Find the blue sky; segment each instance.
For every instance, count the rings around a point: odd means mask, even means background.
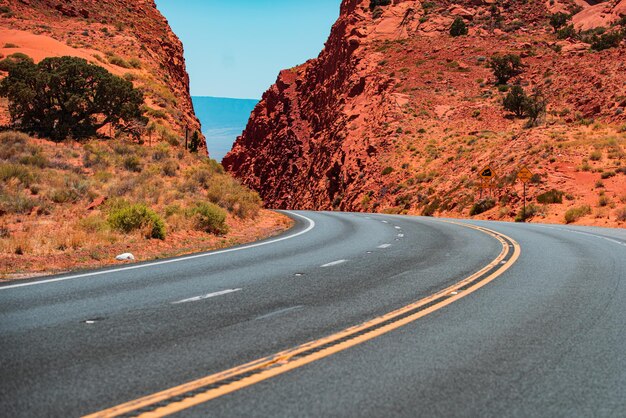
[[[321,50],[339,13],[340,0],[156,0],[158,8],[168,20],[172,28],[184,44],[186,62],[191,81],[191,94],[195,96],[208,96],[259,99],[264,91],[273,83],[281,69],[293,67],[317,56]]]

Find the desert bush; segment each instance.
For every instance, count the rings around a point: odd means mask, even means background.
[[[226,209],[230,212],[241,218],[255,217],[260,209],[261,204],[261,200],[256,192],[249,190],[244,187],[236,180],[229,176],[214,176],[211,180],[207,188],[207,196],[210,201]]]
[[[616,212],[616,219],[621,222],[626,222],[626,205],[625,207],[617,209]]]
[[[369,9],[371,11],[375,11],[373,10],[380,6],[386,6],[391,4],[391,0],[370,0]]]
[[[165,225],[161,218],[151,209],[142,204],[129,204],[129,205],[114,209],[109,214],[107,220],[112,229],[125,233],[129,233],[135,230],[143,230],[144,234],[146,238],[165,239]]]
[[[620,32],[616,31],[611,31],[613,32],[604,33],[600,35],[594,35],[592,39],[591,45],[591,49],[598,51],[600,51],[611,48],[618,47],[622,40],[623,36]]]
[[[152,160],[155,161],[159,161],[167,159],[170,157],[169,147],[168,144],[163,144],[161,143],[154,147],[152,155]]]
[[[456,37],[469,34],[468,33],[468,29],[463,18],[459,16],[458,15],[454,21],[451,26],[449,32],[451,36]]]
[[[6,163],[0,163],[0,182],[7,182],[11,179],[16,179],[25,187],[29,187],[37,178],[35,172],[30,168],[26,166],[20,164]]]
[[[128,155],[130,156],[126,156],[123,160],[123,167],[127,170],[133,172],[141,172],[142,170],[142,165],[141,161],[138,156],[132,155]]]
[[[514,85],[506,96],[503,100],[503,105],[505,109],[513,113],[520,118],[524,117],[526,112],[525,105],[528,98],[522,87],[518,85]]]
[[[384,168],[381,173],[383,175],[387,175],[391,174],[394,170],[392,167],[388,166]]]
[[[13,192],[6,190],[0,190],[0,214],[4,213],[15,214],[23,214],[30,213],[34,207],[41,205],[39,201],[28,196],[22,191]]]
[[[161,173],[169,177],[175,177],[179,168],[179,166],[177,162],[171,159],[167,159],[169,160],[166,160],[161,164],[160,169]]]
[[[128,60],[128,64],[131,65],[129,66],[135,69],[139,69],[142,68],[142,64],[140,60],[137,58],[133,57]]]
[[[487,198],[477,201],[471,208],[469,213],[471,217],[472,216],[480,214],[486,211],[491,209],[496,206],[496,204],[495,200],[490,198]]]
[[[88,233],[98,233],[107,231],[110,227],[107,221],[101,216],[96,214],[80,219],[78,223],[79,227],[83,230]]]
[[[615,176],[617,174],[613,171],[606,171],[601,173],[601,178],[603,179],[607,179]]]
[[[228,227],[225,222],[226,218],[226,212],[218,206],[209,202],[198,202],[191,210],[191,215],[193,219],[195,228],[202,231],[218,235],[226,234],[228,231]]]
[[[591,208],[587,205],[577,206],[566,211],[564,218],[566,223],[571,223],[576,221],[582,217],[591,214]]]
[[[525,210],[524,208],[515,216],[514,221],[517,222],[524,222],[527,220],[540,213],[540,208],[537,206],[533,204],[528,204],[530,205],[526,205]]]
[[[571,15],[562,12],[558,12],[550,16],[550,21],[549,19],[550,24],[553,28],[555,33],[562,27],[567,24],[567,22],[571,19]]]
[[[62,187],[54,188],[51,189],[48,196],[50,200],[57,204],[74,203],[80,200],[84,197],[87,196],[90,190],[90,186],[87,181],[77,176],[65,176]]]
[[[537,202],[544,204],[562,204],[564,192],[555,189],[551,189],[553,190],[548,191],[537,196]]]
[[[505,84],[513,77],[521,73],[523,67],[520,56],[513,54],[507,54],[505,55],[494,55],[489,62],[489,66],[492,70],[496,79],[496,84]]]
[[[591,153],[589,159],[593,161],[597,161],[601,160],[602,156],[602,155],[601,151],[596,150]]]
[[[577,33],[573,24],[571,24],[562,28],[557,31],[557,38],[560,39],[566,39],[575,38],[577,37]]]
[[[108,60],[110,64],[118,66],[124,68],[129,69],[127,68],[132,68],[131,64],[130,64],[122,58],[116,55],[112,55]]]

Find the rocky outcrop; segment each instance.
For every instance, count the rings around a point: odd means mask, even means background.
[[[320,56],[294,68],[281,71],[276,82],[265,94],[253,112],[247,126],[223,162],[225,168],[260,193],[267,205],[273,208],[328,209],[407,212],[412,213],[467,215],[474,200],[481,197],[477,169],[491,163],[499,174],[498,198],[503,200],[500,216],[511,217],[516,213],[507,206],[520,200],[515,188],[515,171],[520,164],[531,164],[545,180],[536,190],[537,194],[553,186],[570,191],[574,202],[589,193],[572,181],[563,183],[563,178],[576,178],[555,173],[564,167],[542,162],[566,163],[569,171],[582,163],[588,146],[597,146],[585,130],[592,122],[616,133],[626,120],[625,44],[599,52],[590,50],[590,45],[577,40],[558,40],[548,22],[554,10],[575,10],[577,1],[544,2],[472,0],[427,2],[398,0],[371,10],[369,0],[343,0],[339,17]],[[508,87],[497,86],[487,62],[493,54],[518,54],[524,63],[523,72],[509,81],[522,86],[528,93],[539,92],[548,100],[548,111],[538,127],[525,128],[526,121],[516,119],[503,109],[502,101]],[[469,36],[451,37],[448,30],[456,17],[463,18],[469,28]],[[624,159],[625,154],[615,151],[612,158]],[[623,177],[617,177],[615,188],[622,187]],[[571,146],[559,145],[554,138],[561,142],[574,141]],[[582,12],[593,6],[587,3]]]
[[[149,109],[147,116],[163,127],[173,131],[180,137],[184,136],[186,127],[190,130],[200,130],[200,124],[194,112],[189,92],[189,80],[184,61],[182,44],[158,10],[154,0],[136,0],[132,1],[116,0],[0,0],[0,5],[8,12],[0,14],[0,27],[4,38],[15,39],[16,48],[2,50],[3,55],[21,51],[38,61],[47,56],[74,55],[87,59],[93,63],[103,66],[115,74],[125,76],[144,91]]]

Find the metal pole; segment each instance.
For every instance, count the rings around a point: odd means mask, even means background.
[[[526,196],[526,182],[524,182],[523,185],[523,211],[522,222],[525,222],[526,216],[525,210]]]

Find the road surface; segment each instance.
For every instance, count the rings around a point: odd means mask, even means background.
[[[213,253],[0,285],[0,415],[8,417],[56,417],[81,416],[106,411],[100,416],[158,416],[174,413],[182,417],[227,416],[515,416],[623,416],[626,409],[626,230],[474,221],[454,221],[417,217],[321,212],[292,212],[296,227],[282,235],[250,245]]]

